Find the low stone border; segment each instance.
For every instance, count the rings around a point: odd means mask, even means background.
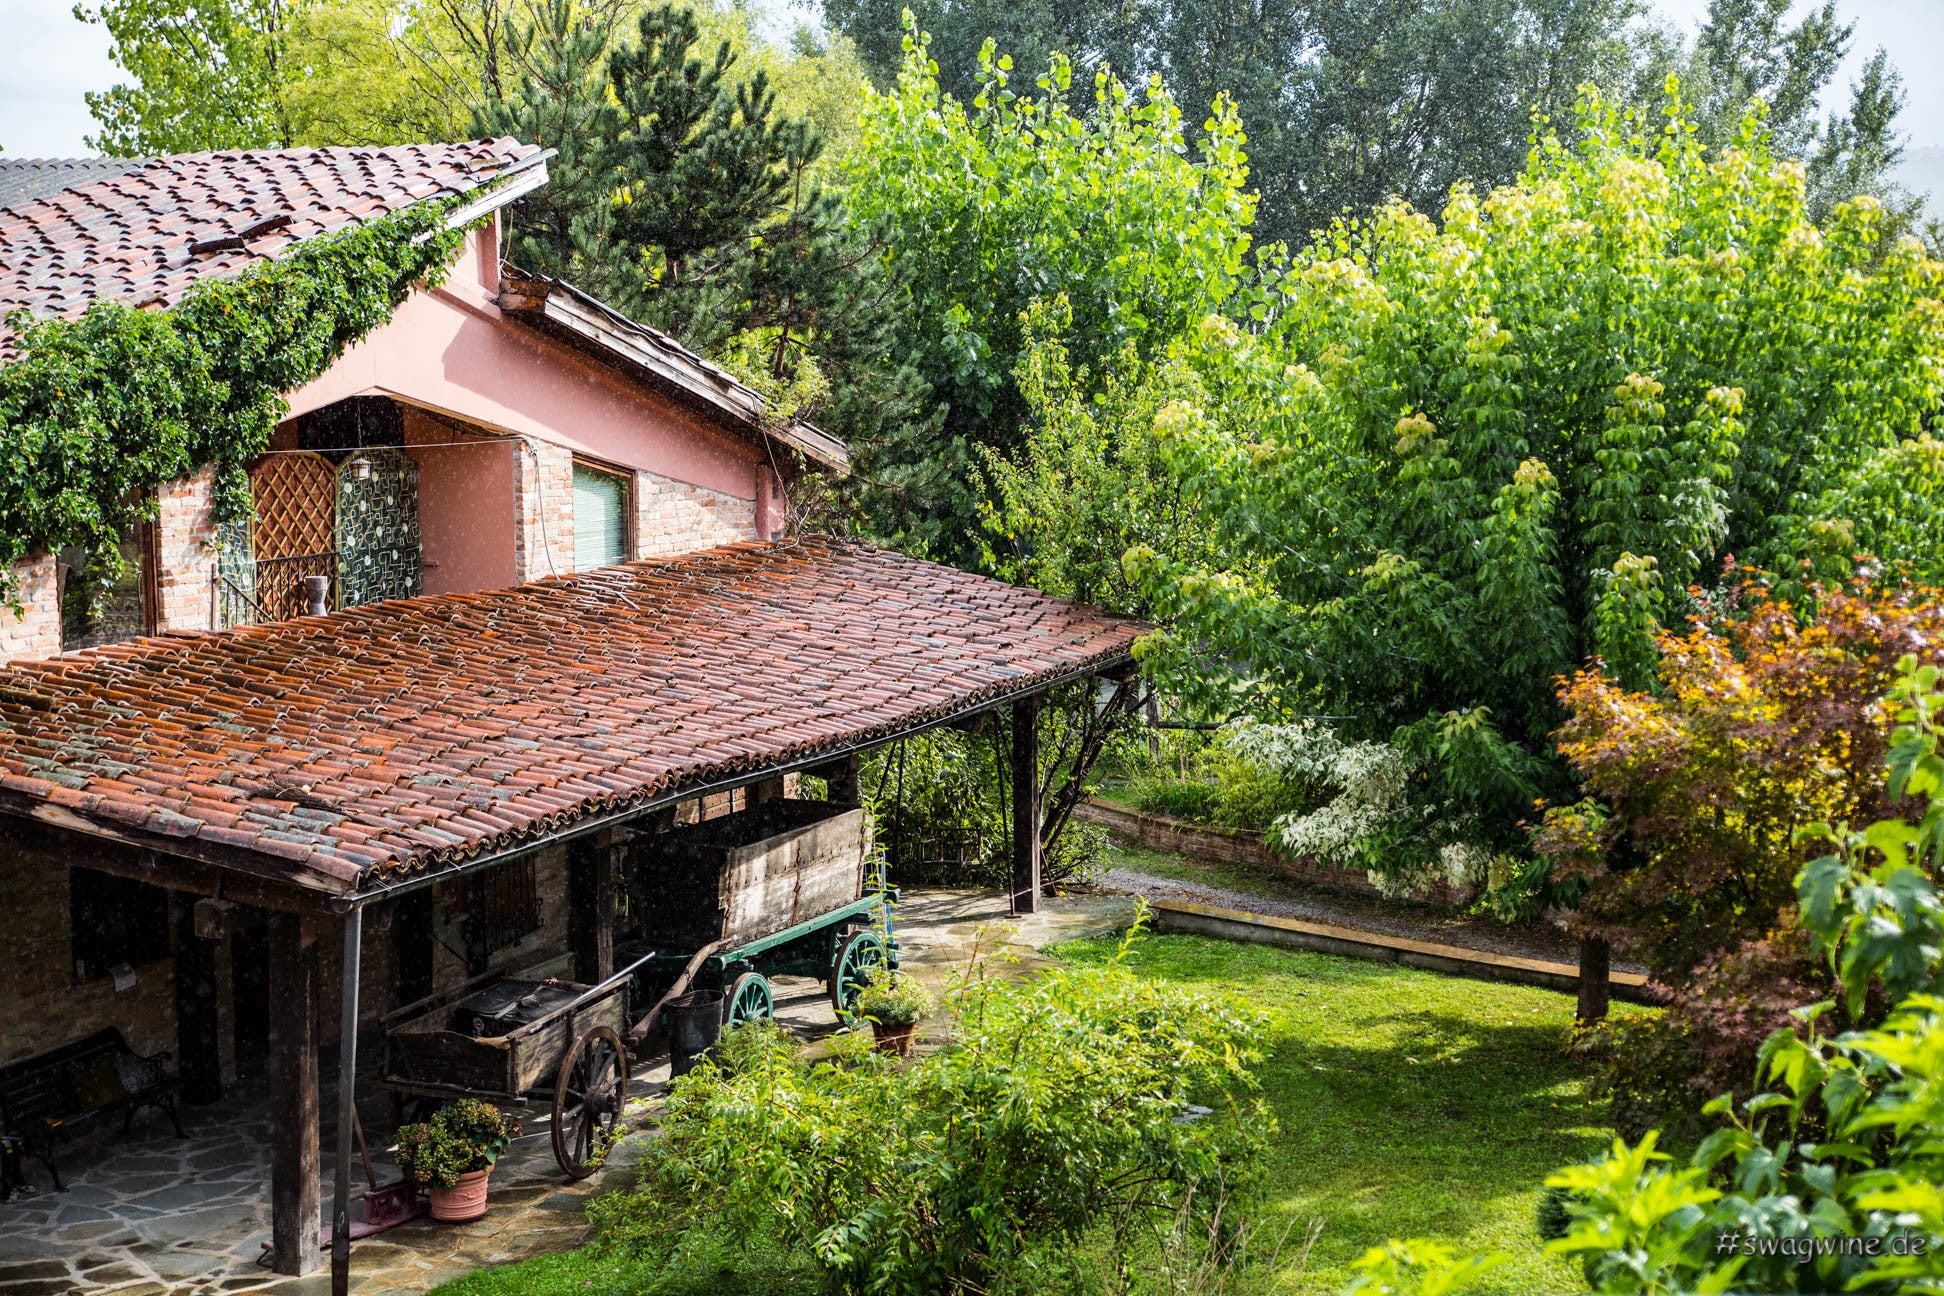
[[[1267,849],[1258,833],[1212,827],[1128,808],[1096,798],[1087,798],[1074,807],[1073,818],[1105,828],[1111,835],[1158,850],[1216,862],[1247,865],[1314,886],[1380,898],[1381,893],[1363,872],[1330,867],[1281,855]],[[1460,899],[1441,882],[1422,899],[1429,904],[1456,905]]]
[[[1242,942],[1263,943],[1367,960],[1387,962],[1467,978],[1528,985],[1574,994],[1579,986],[1578,968],[1564,963],[1504,955],[1323,924],[1264,915],[1170,899],[1151,900],[1155,931],[1182,933]],[[1646,993],[1646,977],[1617,971],[1609,974],[1612,997],[1641,1004],[1653,1003]]]

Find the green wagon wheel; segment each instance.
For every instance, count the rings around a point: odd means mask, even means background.
[[[834,1009],[840,1017],[848,1018],[857,999],[871,975],[886,965],[886,947],[876,932],[867,929],[854,932],[844,939],[835,958],[829,980],[831,998]]]
[[[552,1142],[557,1162],[572,1179],[585,1179],[597,1169],[596,1155],[605,1149],[620,1125],[626,1097],[628,1070],[625,1046],[616,1031],[604,1026],[593,1028],[577,1039],[562,1062],[557,1078],[552,1111]]]
[[[735,979],[724,1005],[725,1026],[752,1020],[770,1020],[773,1016],[773,997],[770,984],[764,976],[754,971],[744,973]]]

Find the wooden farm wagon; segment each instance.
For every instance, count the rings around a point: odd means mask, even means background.
[[[631,1052],[639,1054],[668,1004],[694,989],[720,990],[725,1024],[773,1015],[772,976],[805,976],[825,981],[834,1012],[845,1016],[873,970],[897,962],[887,891],[879,868],[865,886],[871,858],[867,817],[861,809],[823,802],[779,800],[726,816],[635,840],[627,867],[629,903],[640,921],[627,966],[596,985],[507,977],[487,979],[398,1008],[384,1019],[386,1054],[382,1083],[397,1096],[437,1100],[476,1098],[510,1106],[550,1101],[553,1149],[563,1172],[577,1179],[591,1174],[622,1120]],[[631,1006],[653,1005],[631,1028]]]
[[[644,1040],[668,1003],[694,989],[721,990],[725,1024],[773,1015],[772,977],[790,975],[824,980],[834,1012],[846,1016],[872,970],[898,962],[890,910],[896,895],[884,885],[881,863],[873,865],[867,815],[859,808],[819,801],[773,800],[734,814],[634,840],[625,869],[630,907],[639,926],[629,951],[646,953],[646,961],[635,964],[638,985],[654,988],[653,1008],[636,1023],[629,1037]]]

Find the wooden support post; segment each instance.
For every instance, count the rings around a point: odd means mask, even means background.
[[[320,1258],[320,1192],[317,964],[315,920],[281,913],[271,920],[269,936],[269,996],[271,1005],[269,1049],[272,1233],[272,1265],[277,1274],[302,1275],[317,1269]]]
[[[349,1210],[354,1132],[356,1128],[356,1068],[362,945],[362,909],[352,909],[344,918],[341,998],[338,1097],[332,1225],[331,1272],[331,1296],[349,1296],[349,1267],[351,1223]]]
[[[1010,896],[1013,913],[1024,914],[1036,912],[1039,908],[1041,857],[1040,839],[1041,817],[1038,777],[1038,697],[1028,697],[1012,704],[1011,775],[1013,812],[1010,877]]]
[[[606,980],[614,970],[614,936],[615,852],[606,831],[573,840],[568,846],[569,942],[573,957],[574,979],[591,985]]]
[[[861,804],[860,775],[861,760],[858,755],[852,754],[817,771],[825,779],[827,787],[827,800],[833,804],[854,805]]]
[[[1579,976],[1577,1018],[1583,1024],[1604,1019],[1608,1015],[1610,992],[1610,945],[1606,940],[1588,937],[1579,941]]]
[[[175,1000],[177,1024],[177,1055],[184,1100],[193,1104],[212,1104],[223,1099],[216,941],[198,936],[196,915],[197,897],[184,893],[175,893]]]

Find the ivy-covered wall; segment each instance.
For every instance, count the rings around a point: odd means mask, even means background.
[[[168,310],[137,310],[118,301],[98,301],[77,319],[47,319],[16,312],[8,318],[12,358],[0,368],[0,418],[8,453],[0,457],[0,595],[19,618],[25,611],[17,564],[72,545],[112,556],[124,527],[155,516],[157,491],[211,469],[215,520],[247,518],[251,502],[243,465],[264,450],[286,407],[284,395],[322,374],[348,345],[387,321],[416,284],[437,284],[463,240],[463,231],[447,228],[444,204],[426,203],[349,231],[316,238],[235,278],[204,280]],[[120,577],[119,563],[90,564],[103,590]]]

